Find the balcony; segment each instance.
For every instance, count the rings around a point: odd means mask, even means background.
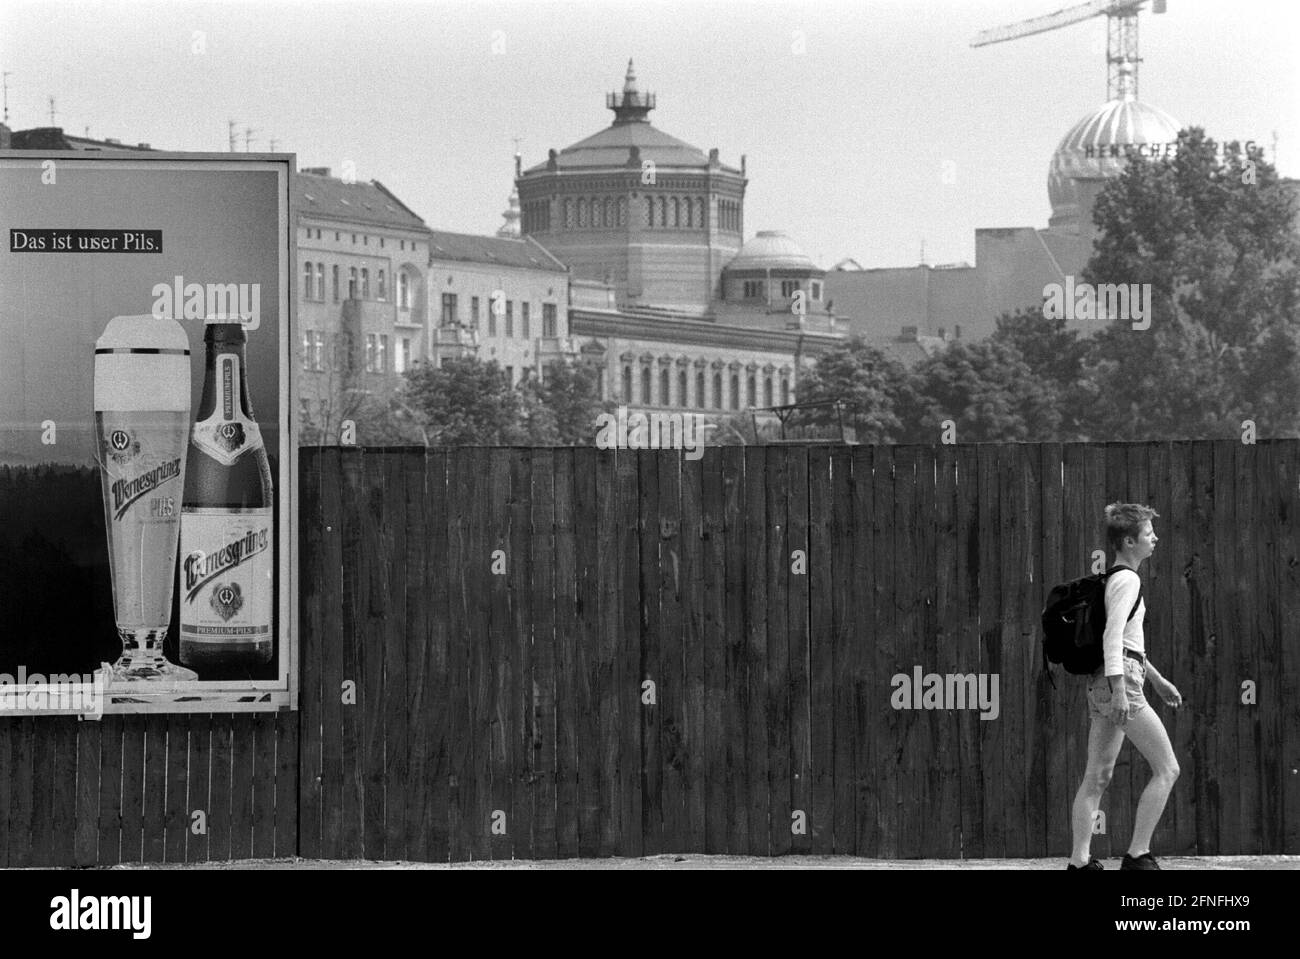
[[[536,340],[537,345],[536,354],[538,366],[544,365],[549,362],[576,356],[579,349],[577,339],[573,337],[541,337]]]

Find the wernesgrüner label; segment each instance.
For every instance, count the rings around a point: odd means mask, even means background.
[[[181,531],[180,596],[180,633],[183,640],[200,643],[256,643],[270,637],[273,591],[272,510],[268,508],[232,509],[185,507]]]

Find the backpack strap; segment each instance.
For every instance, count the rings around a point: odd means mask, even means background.
[[[1132,619],[1141,603],[1143,594],[1141,581],[1139,577],[1139,595],[1126,619],[1126,622]],[[1106,571],[1106,576],[1107,580],[1116,571],[1120,569],[1129,569],[1135,572],[1132,568],[1124,564],[1115,564]]]

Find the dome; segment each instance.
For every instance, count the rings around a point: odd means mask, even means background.
[[[779,231],[760,231],[742,246],[741,250],[727,265],[727,270],[753,270],[782,269],[817,270],[815,264],[789,236]]]
[[[1108,102],[1076,123],[1061,141],[1051,160],[1048,182],[1049,196],[1053,211],[1052,226],[1076,220],[1079,214],[1079,195],[1076,180],[1101,180],[1111,178],[1121,173],[1129,153],[1155,158],[1172,149],[1182,124],[1164,112],[1129,96]]]

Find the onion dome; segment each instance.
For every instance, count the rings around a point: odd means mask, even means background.
[[[738,254],[727,265],[728,271],[743,270],[818,270],[811,259],[786,233],[779,231],[760,231],[743,245]]]

